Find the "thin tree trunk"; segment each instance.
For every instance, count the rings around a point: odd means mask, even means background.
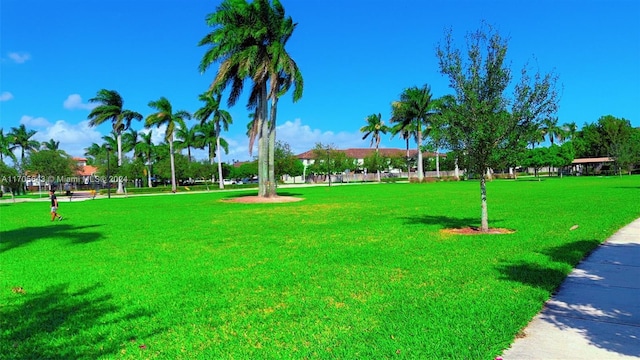
[[[455,161],[454,177],[457,179],[455,180],[459,180],[459,170],[458,163],[458,159],[456,156]]]
[[[119,169],[122,165],[122,144],[121,133],[119,132],[118,131],[117,136],[118,166]],[[121,176],[118,176],[118,185],[116,193],[120,194],[124,193],[123,185]]]
[[[440,174],[439,159],[439,151],[437,148],[435,153],[436,155],[436,174],[437,178],[440,178]]]
[[[173,141],[173,136],[172,134],[169,140],[170,152],[171,177],[172,189],[173,194],[177,191],[175,172],[174,152]]]
[[[409,160],[410,156],[409,145],[409,137],[407,137],[406,140],[406,151],[407,169],[407,179],[410,180],[410,167]]]
[[[488,232],[489,228],[488,223],[487,198],[486,193],[486,186],[485,177],[483,173],[480,180],[481,198],[481,232]]]
[[[424,177],[423,158],[421,149],[422,137],[421,125],[419,124],[418,123],[417,136],[417,148],[418,154],[417,153],[418,162],[417,167],[418,175],[418,179],[421,183]]]
[[[219,122],[216,122],[216,146],[218,165],[219,187],[220,189],[224,189],[224,184],[222,172],[221,150],[220,139],[220,127]]]

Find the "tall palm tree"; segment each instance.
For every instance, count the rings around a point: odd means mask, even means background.
[[[186,111],[182,110],[174,113],[170,101],[164,97],[160,97],[157,101],[151,101],[148,105],[155,110],[157,110],[157,112],[148,116],[145,122],[145,127],[150,127],[154,126],[159,127],[166,124],[165,140],[169,143],[169,150],[171,169],[172,192],[176,193],[177,189],[175,175],[174,144],[174,134],[177,126],[184,126],[185,120],[190,119],[191,115]]]
[[[93,161],[101,154],[104,152],[104,148],[100,145],[96,143],[92,143],[90,146],[84,149],[85,150],[84,154],[85,156],[93,158]]]
[[[146,133],[140,132],[141,141],[137,144],[135,152],[137,152],[144,158],[145,162],[148,166],[147,175],[148,187],[153,187],[152,180],[152,158],[155,146],[152,141],[152,132],[151,130]]]
[[[554,140],[558,140],[558,141],[562,142],[566,136],[562,126],[558,126],[558,118],[547,118],[542,121],[542,126],[541,131],[543,135],[543,139],[545,137],[550,141],[551,145],[554,145]]]
[[[415,131],[409,126],[405,126],[401,123],[396,123],[394,126],[390,127],[390,132],[392,135],[392,139],[396,135],[400,134],[401,137],[405,140],[406,146],[406,152],[407,168],[408,176],[410,173],[410,168],[409,164],[410,154],[410,150],[409,142],[412,137],[416,138],[415,137]],[[392,116],[392,123],[394,118]]]
[[[113,130],[110,134],[102,136],[103,141],[104,141],[101,147],[106,150],[107,146],[108,145],[111,149],[115,149],[117,146],[117,135]]]
[[[370,136],[371,136],[371,140],[370,147],[373,147],[375,143],[375,147],[376,157],[378,154],[379,146],[381,139],[381,134],[386,134],[390,130],[388,126],[385,125],[383,121],[380,113],[369,115],[366,119],[367,125],[360,128],[360,132],[364,133],[363,140]],[[377,179],[379,183],[381,180],[380,175],[380,171],[377,169]]]
[[[290,17],[286,17],[284,9],[278,0],[274,0],[272,5],[269,0],[256,0],[250,3],[244,0],[236,1],[226,0],[218,7],[216,12],[209,15],[206,21],[215,29],[201,40],[199,45],[210,45],[209,50],[204,55],[199,68],[203,73],[213,62],[222,61],[211,88],[219,90],[231,85],[231,90],[228,103],[231,107],[236,101],[241,92],[244,79],[251,77],[253,84],[249,98],[250,107],[256,109],[255,126],[258,136],[259,164],[259,195],[264,197],[275,196],[275,172],[273,171],[275,142],[275,129],[278,98],[288,91],[290,87],[294,87],[293,97],[296,102],[302,95],[303,80],[297,65],[285,50],[285,46],[296,26]],[[269,111],[269,100],[271,104],[271,111]]]
[[[192,159],[191,154],[191,148],[204,148],[198,144],[196,136],[197,132],[196,126],[190,127],[184,122],[180,124],[180,125],[176,131],[176,139],[173,141],[177,149],[187,149],[187,159],[190,163]]]
[[[562,125],[561,127],[565,135],[565,139],[563,140],[572,140],[577,132],[577,126],[575,122],[570,122]]]
[[[123,109],[123,99],[117,91],[111,90],[101,89],[94,98],[89,99],[89,102],[101,104],[92,110],[88,117],[89,119],[89,126],[94,127],[108,121],[112,122],[112,127],[117,136],[117,146],[118,166],[122,166],[122,135],[123,131],[127,130],[133,120],[142,120],[142,115],[134,111]],[[117,193],[124,193],[122,181],[119,177],[118,184]]]
[[[436,103],[432,101],[432,97],[430,87],[426,84],[419,88],[413,87],[405,89],[401,95],[400,100],[392,103],[392,121],[400,123],[404,126],[410,126],[416,131],[416,138],[418,158],[417,164],[418,166],[418,178],[421,182],[424,176],[422,153],[421,149],[423,138],[423,129],[428,128],[430,115],[433,115]]]
[[[139,145],[142,141],[141,137],[142,133],[130,127],[127,132],[122,135],[123,148],[123,152],[128,153],[129,151],[133,151],[133,159],[134,161],[141,157],[141,153],[139,149]]]
[[[228,145],[221,137],[221,128],[228,132],[229,125],[233,122],[231,115],[226,111],[220,109],[221,95],[218,91],[215,95],[210,91],[199,96],[199,99],[204,102],[203,106],[195,112],[194,117],[200,121],[200,133],[204,144],[208,145],[209,149],[209,158],[211,163],[213,160],[211,143],[209,142],[212,136],[215,138],[216,146],[216,154],[218,161],[218,174],[219,188],[223,190],[224,186],[222,171],[222,166],[221,151],[222,141],[224,141],[225,150],[228,154]],[[207,119],[212,118],[211,124],[214,126],[207,126]]]
[[[21,152],[20,151],[21,156],[20,158],[21,164],[24,164],[25,152],[33,151],[37,151],[38,147],[40,146],[40,142],[32,139],[32,138],[37,132],[33,130],[27,130],[25,125],[21,124],[18,128],[12,126],[11,131],[8,135],[10,145],[9,150],[13,151],[20,148]]]
[[[3,130],[5,129],[0,128],[0,162],[4,164],[4,157],[8,157],[11,158],[15,163],[16,159],[15,155],[11,149],[11,138],[8,133],[8,135],[4,135],[4,134]]]
[[[53,139],[48,140],[50,141],[42,142],[41,144],[41,148],[45,150],[50,150],[55,151],[59,150],[59,148],[60,142]]]

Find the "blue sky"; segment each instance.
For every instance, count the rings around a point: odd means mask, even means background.
[[[298,24],[287,50],[297,62],[304,76],[304,95],[295,105],[288,93],[279,103],[277,138],[290,144],[295,153],[306,151],[319,142],[341,148],[370,146],[359,131],[368,114],[381,113],[385,121],[390,117],[390,103],[398,98],[404,88],[429,84],[435,97],[451,93],[448,80],[439,73],[435,49],[449,26],[461,47],[465,34],[478,28],[483,20],[495,26],[502,35],[510,38],[508,56],[515,76],[526,62],[543,72],[555,71],[559,76],[560,95],[559,123],[575,122],[580,126],[608,114],[629,119],[634,126],[640,126],[640,2],[635,0],[528,1],[318,0],[281,0],[287,12]],[[193,112],[201,106],[196,96],[207,89],[217,70],[215,65],[205,74],[199,74],[198,65],[205,50],[196,44],[210,30],[203,19],[214,10],[220,1],[172,0],[58,0],[2,0],[0,8],[0,125],[6,133],[21,123],[38,132],[34,139],[60,141],[60,147],[75,156],[83,156],[84,149],[110,131],[108,123],[92,129],[87,126],[88,102],[102,88],[117,90],[124,97],[125,107],[147,116],[152,113],[147,103],[165,95],[176,109]],[[246,125],[248,118],[245,96],[230,111],[235,122],[224,136],[230,144],[230,153],[222,156],[224,161],[249,159]],[[385,136],[381,147],[404,147],[403,141]],[[159,142],[164,129],[153,129]],[[139,131],[144,128],[139,121],[132,126]],[[204,158],[204,152],[197,152],[196,157]]]

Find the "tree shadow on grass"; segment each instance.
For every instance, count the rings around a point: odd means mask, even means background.
[[[541,320],[560,329],[580,333],[593,345],[606,350],[628,355],[636,355],[637,348],[633,345],[640,336],[640,304],[635,300],[640,293],[640,288],[633,286],[639,274],[636,261],[640,254],[640,244],[607,244],[601,247],[599,240],[582,240],[547,249],[542,252],[558,265],[579,266],[568,276],[563,270],[525,261],[518,261],[501,264],[498,268],[505,280],[514,281],[554,293],[553,297],[545,306],[541,313]],[[587,255],[588,261],[579,263]]]
[[[406,224],[411,225],[438,225],[446,229],[458,229],[468,227],[479,227],[479,218],[460,218],[443,215],[419,215],[417,216],[408,216],[401,218],[404,219]],[[491,219],[490,224],[500,223],[502,219]]]
[[[63,223],[54,222],[49,226],[35,226],[0,232],[0,253],[5,252],[18,247],[23,246],[40,239],[49,238],[60,238],[68,240],[73,244],[83,244],[99,240],[103,237],[102,233],[94,231],[83,231],[89,229],[101,226],[102,225],[74,226]]]
[[[555,291],[568,274],[565,271],[554,268],[546,267],[539,264],[520,260],[504,263],[498,266],[498,270],[502,273],[502,278],[506,280],[515,281],[534,287],[543,289],[551,293]],[[573,267],[582,259],[601,243],[597,240],[581,240],[549,248],[540,252],[548,257],[552,261],[556,263],[565,264]]]
[[[134,322],[149,318],[153,314],[141,310],[125,311],[112,303],[112,296],[101,291],[101,285],[97,284],[75,291],[70,291],[68,285],[60,285],[52,286],[40,293],[30,293],[28,289],[14,288],[7,305],[0,308],[0,326],[3,330],[0,334],[0,353],[10,359],[95,359],[107,355],[116,356],[126,347],[136,346],[136,339],[152,335],[150,331],[143,334],[129,329],[135,329]]]
[[[568,274],[565,271],[554,268],[546,267],[539,264],[520,260],[501,264],[498,268],[505,280],[516,281],[530,286],[540,288],[551,293],[555,291]],[[599,240],[581,240],[542,250],[541,253],[547,256],[552,262],[568,265],[573,268],[576,264],[600,244]]]

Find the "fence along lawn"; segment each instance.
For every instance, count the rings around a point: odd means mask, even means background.
[[[479,225],[480,199],[478,182],[362,185],[280,189],[279,194],[304,197],[305,201],[283,204],[235,204],[219,200],[241,194],[236,192],[120,198],[75,202],[59,201],[64,221],[51,223],[47,203],[0,204],[0,353],[9,358],[179,358],[459,358],[492,359],[508,346],[582,256],[621,227],[640,216],[640,177],[544,179],[540,181],[495,181],[488,184],[489,226],[518,230],[510,235],[457,236],[440,233],[443,228]]]

